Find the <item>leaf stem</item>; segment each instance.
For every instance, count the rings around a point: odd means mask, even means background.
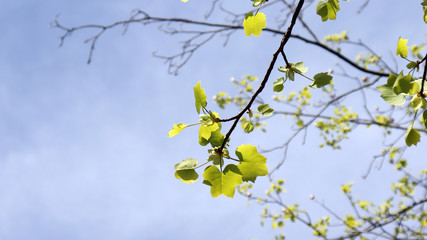
[[[208,161],[200,165],[193,168],[194,169],[200,168],[201,167],[207,164],[208,163],[210,162]]]

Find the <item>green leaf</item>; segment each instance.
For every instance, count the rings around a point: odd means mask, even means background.
[[[412,61],[405,66],[409,69],[411,69],[415,68],[419,65],[415,62]]]
[[[197,112],[200,114],[200,110],[202,107],[206,107],[207,103],[206,98],[207,100],[207,96],[205,94],[205,90],[200,87],[200,81],[199,81],[194,88],[195,104]]]
[[[423,119],[424,125],[427,129],[427,110],[425,110],[423,114]]]
[[[214,152],[212,152],[212,154],[208,157],[208,161],[212,161],[214,165],[221,165],[221,167],[224,163],[223,158],[218,154]]]
[[[377,89],[382,93],[381,97],[388,103],[392,105],[399,106],[404,104],[406,100],[404,96],[401,94],[397,95],[393,90],[392,87],[387,84],[377,87]]]
[[[304,66],[303,62],[299,62],[295,64],[291,64],[292,68],[293,71],[297,73],[304,73],[308,71],[308,67],[304,67]]]
[[[418,110],[420,108],[426,108],[427,105],[427,101],[423,98],[416,95],[415,95],[410,102],[410,106],[414,108],[414,110]]]
[[[180,132],[186,127],[187,127],[187,125],[182,123],[177,123],[179,124],[173,124],[173,128],[169,131],[168,136],[168,137],[172,137],[176,135]]]
[[[290,66],[285,66],[279,67],[278,71],[285,72],[286,74],[286,79],[288,79],[288,78],[293,81],[294,81],[295,77],[295,73],[299,73],[300,74],[304,73],[308,71],[308,67],[304,67],[303,62],[299,62],[295,64],[291,63],[290,62]]]
[[[262,29],[264,29],[266,25],[266,17],[264,13],[258,12],[254,17],[253,13],[248,13],[245,17],[243,24],[243,26],[246,36],[250,36],[252,34],[255,36],[260,36]]]
[[[259,105],[258,108],[257,108],[259,112],[265,116],[271,116],[273,114],[274,110],[271,108],[270,108],[268,104],[261,104],[263,105]]]
[[[321,18],[323,22],[329,20],[335,20],[336,18],[336,14],[340,9],[338,0],[330,0],[326,1],[319,1],[316,7],[316,12]]]
[[[406,58],[408,54],[408,50],[407,41],[409,40],[399,37],[398,43],[396,51],[396,56],[400,55],[402,58]]]
[[[175,171],[176,169],[175,176],[176,178],[181,180],[186,183],[190,183],[194,182],[198,179],[198,175],[196,171],[194,169],[197,165],[197,159],[193,159],[189,158],[191,159],[186,159],[181,162],[182,163],[175,164]]]
[[[246,133],[249,133],[253,131],[254,130],[254,126],[251,121],[247,121],[249,122],[246,122],[243,124],[243,128]]]
[[[220,129],[219,125],[218,123],[214,123],[214,124],[209,126],[201,125],[199,129],[199,143],[203,146],[207,145],[208,144],[213,132],[214,132]]]
[[[415,129],[413,129],[412,124],[408,129],[406,134],[405,137],[405,141],[408,147],[415,145],[415,147],[420,140],[420,133]]]
[[[224,140],[225,136],[222,134],[220,133],[221,129],[219,129],[210,133],[212,134],[208,140],[212,147],[217,147],[221,146]]]
[[[253,6],[256,7],[264,3],[266,1],[264,0],[252,0],[253,2]]]
[[[403,76],[402,71],[397,77],[394,83],[393,87],[393,91],[397,94],[404,93],[412,95],[417,93],[419,90],[419,86],[415,81],[411,81],[413,80],[411,75],[409,74],[405,76]]]
[[[266,165],[266,158],[262,155],[258,153],[256,147],[248,144],[249,145],[243,145],[239,146],[236,150],[236,154],[240,161],[238,165],[239,169],[243,176],[243,181],[250,181],[255,182],[257,176],[264,176],[268,174],[268,169]]]
[[[215,122],[215,121],[214,117],[209,114],[203,114],[201,115],[200,116],[200,123],[202,123],[202,125],[209,126],[213,125]]]
[[[334,78],[327,73],[328,72],[322,72],[324,73],[319,73],[314,76],[314,81],[310,86],[310,87],[315,88],[320,88],[324,86],[328,85],[332,83],[332,78]]]
[[[284,78],[282,77],[278,79],[277,80],[277,81],[273,83],[273,91],[277,92],[281,92],[284,88]]]
[[[235,191],[235,187],[242,183],[242,177],[241,173],[236,165],[231,164],[226,166],[222,173],[214,164],[206,168],[203,174],[204,179],[204,183],[211,186],[211,193],[212,197],[217,197],[222,194],[228,197],[233,198]]]

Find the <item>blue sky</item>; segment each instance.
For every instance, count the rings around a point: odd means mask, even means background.
[[[279,38],[266,35],[260,38],[246,38],[241,31],[234,34],[226,48],[221,47],[222,39],[214,40],[201,49],[181,71],[178,76],[167,75],[167,65],[152,56],[152,51],[167,54],[179,48],[178,41],[157,31],[157,26],[132,25],[124,37],[120,28],[106,32],[97,44],[92,64],[86,64],[90,46],[82,42],[90,35],[89,31],[76,32],[58,49],[61,31],[47,27],[57,14],[64,25],[73,26],[89,23],[106,24],[126,18],[133,9],[140,8],[155,16],[172,16],[202,19],[208,7],[200,1],[192,0],[185,4],[177,0],[153,1],[101,1],[26,0],[5,2],[0,9],[0,28],[3,32],[0,36],[0,135],[0,239],[247,239],[251,238],[270,239],[274,234],[269,227],[262,228],[259,223],[260,208],[254,204],[247,208],[246,199],[236,195],[234,199],[222,197],[211,199],[208,188],[199,182],[187,185],[174,178],[173,165],[190,156],[201,160],[206,157],[206,149],[197,146],[196,129],[190,129],[170,140],[166,136],[173,123],[198,121],[194,109],[192,87],[200,80],[210,97],[219,91],[234,91],[229,78],[250,74],[262,76],[273,52],[278,46]],[[362,129],[353,134],[351,143],[344,143],[343,151],[318,150],[319,140],[315,131],[310,132],[311,139],[302,147],[300,138],[294,142],[286,163],[279,176],[288,180],[288,203],[299,202],[308,209],[317,208],[308,201],[308,195],[313,194],[337,206],[338,211],[347,208],[336,203],[344,199],[339,192],[339,185],[353,180],[362,181],[361,176],[372,156],[380,150],[382,130]],[[364,40],[387,57],[393,54],[399,35],[410,39],[409,44],[425,41],[419,3],[393,0],[371,2],[365,11],[354,20],[356,1],[342,4],[342,13],[337,22],[322,23],[314,13],[306,11],[307,19],[314,22],[314,29],[321,35],[340,32],[349,28],[351,38]],[[313,71],[326,71],[336,59],[331,58],[324,60],[325,52],[314,49],[306,50],[300,42],[290,40],[288,56],[296,61],[304,60]],[[260,134],[246,135],[236,130],[232,145],[249,144],[268,147],[284,142],[280,132],[270,131],[271,135]],[[384,177],[392,173],[390,166],[385,166],[381,173],[377,172],[366,181],[382,186]],[[304,233],[297,227],[288,227],[287,234],[292,238],[310,236],[310,232]],[[375,198],[381,196],[377,189],[359,187],[359,194]],[[248,1],[241,0],[225,5],[232,9],[248,9]],[[282,156],[279,152],[266,155],[272,165]],[[259,179],[259,192],[263,192],[268,184],[267,179]],[[297,89],[307,83],[290,83],[289,88]],[[420,156],[420,151],[412,150],[407,154],[416,158]],[[395,13],[393,4],[399,4],[400,13]],[[415,162],[414,167],[426,167],[425,163]],[[270,100],[271,89],[262,96]],[[212,20],[221,20],[220,16],[214,16]],[[424,141],[418,148],[426,147]]]

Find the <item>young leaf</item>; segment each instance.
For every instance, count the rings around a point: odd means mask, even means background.
[[[253,6],[256,7],[257,7],[265,2],[265,0],[252,0],[253,2]]]
[[[415,129],[413,129],[412,124],[408,129],[406,134],[405,137],[405,141],[408,147],[415,145],[415,147],[420,140],[420,133]]]
[[[254,126],[251,121],[248,121],[243,124],[243,128],[246,133],[249,133],[253,131],[254,130]]]
[[[393,91],[397,94],[404,93],[409,93],[409,92],[411,88],[411,79],[412,79],[410,75],[404,76],[403,77],[402,71],[397,77],[397,78],[394,83],[393,87]]]
[[[404,104],[406,100],[404,96],[402,94],[398,94],[398,95],[393,91],[392,87],[387,84],[377,87],[377,89],[382,93],[381,97],[388,103],[392,105],[399,106]]]
[[[416,62],[412,61],[405,66],[409,69],[411,69],[416,68],[418,65]]]
[[[198,179],[198,175],[196,171],[194,169],[197,165],[197,159],[193,159],[189,158],[191,159],[186,159],[181,162],[182,163],[175,164],[175,171],[176,169],[175,176],[176,178],[181,180],[186,183],[191,183],[197,180]]]
[[[190,169],[186,170],[177,170],[175,173],[175,178],[180,179],[185,183],[191,183],[195,182],[198,178],[198,176],[197,172],[193,169]]]
[[[336,18],[336,14],[340,9],[338,0],[329,0],[325,1],[319,1],[316,7],[316,12],[321,18],[323,22],[328,20],[335,20]]]
[[[270,108],[268,104],[263,104],[258,106],[258,111],[265,116],[271,116],[273,114],[274,110],[271,108]]]
[[[251,13],[247,14],[245,17],[243,24],[244,29],[246,36],[250,36],[252,34],[255,36],[260,36],[262,29],[264,29],[266,25],[266,17],[264,13],[258,12],[255,16]]]
[[[217,147],[221,146],[224,140],[225,136],[219,131],[221,131],[220,127],[218,130],[214,131],[211,132],[211,135],[208,141],[211,145],[213,147]]]
[[[200,87],[200,81],[199,81],[194,88],[195,102],[196,109],[199,114],[200,114],[200,110],[202,107],[206,107],[207,103],[206,101],[207,97],[205,94],[205,90]]]
[[[203,174],[204,179],[204,183],[211,186],[211,193],[212,197],[217,197],[223,194],[228,197],[233,198],[235,191],[235,187],[242,183],[242,177],[241,173],[236,165],[231,164],[226,166],[222,173],[214,164],[206,168]]]
[[[238,165],[239,169],[243,176],[243,181],[250,181],[255,182],[257,176],[264,176],[268,174],[268,169],[266,165],[266,158],[262,155],[258,153],[256,147],[248,144],[249,145],[243,145],[239,146],[236,150],[236,154],[240,161]]]
[[[277,80],[277,81],[273,83],[273,91],[277,92],[281,92],[284,88],[284,78],[282,77],[278,79]]]
[[[173,124],[173,128],[169,131],[168,136],[168,137],[172,137],[176,135],[180,132],[186,127],[187,127],[187,125],[182,123],[177,123],[179,124]]]
[[[410,106],[414,108],[414,110],[418,110],[420,108],[426,108],[427,105],[427,101],[423,98],[416,95],[415,95],[410,102]]]
[[[303,62],[299,62],[295,64],[291,63],[290,62],[290,66],[285,66],[279,67],[278,71],[285,72],[286,74],[286,79],[290,79],[293,81],[295,77],[294,76],[295,73],[304,73],[308,71],[308,67],[304,67]]]
[[[427,128],[427,110],[425,110],[423,114],[423,122],[425,127]]]
[[[315,88],[320,88],[324,86],[328,85],[332,83],[332,78],[334,78],[327,73],[328,72],[322,72],[324,73],[319,73],[314,76],[314,81],[310,86],[310,87]]]
[[[298,62],[295,64],[291,64],[292,66],[293,71],[297,73],[304,73],[308,71],[308,67],[304,67],[304,66],[303,62]]]
[[[293,81],[294,81],[295,78],[293,69],[291,68],[293,67],[281,66],[278,70],[285,73],[286,75],[285,74],[285,79],[289,79]]]
[[[407,42],[408,40],[400,37],[398,41],[398,43],[396,51],[396,56],[400,55],[402,58],[406,58],[408,54],[408,49]]]
[[[208,144],[212,134],[212,132],[214,132],[218,130],[220,130],[219,124],[218,123],[214,123],[214,124],[209,126],[201,125],[199,129],[199,143],[203,146],[207,145]]]

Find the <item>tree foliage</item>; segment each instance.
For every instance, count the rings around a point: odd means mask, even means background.
[[[92,59],[93,49],[98,39],[107,30],[123,24],[126,28],[132,23],[155,24],[181,24],[180,27],[160,29],[169,34],[190,34],[188,40],[184,42],[180,53],[169,56],[156,56],[167,60],[170,73],[176,74],[198,49],[211,39],[221,33],[229,37],[237,30],[242,30],[247,37],[263,37],[265,33],[279,34],[281,38],[263,77],[245,76],[241,80],[231,79],[240,92],[234,96],[225,92],[220,92],[214,96],[214,101],[221,110],[235,104],[239,109],[234,116],[223,118],[213,110],[200,81],[194,86],[194,99],[198,120],[194,123],[176,123],[169,132],[168,137],[173,137],[189,127],[199,127],[197,139],[200,145],[207,148],[206,160],[201,163],[194,159],[186,159],[175,165],[175,177],[186,183],[196,182],[201,172],[202,182],[210,187],[212,198],[222,195],[233,198],[236,191],[250,199],[266,206],[262,214],[262,224],[270,220],[273,229],[282,228],[289,222],[298,222],[310,228],[316,238],[329,239],[368,239],[373,238],[396,239],[425,239],[427,235],[427,169],[410,170],[408,161],[403,154],[408,147],[416,148],[427,132],[427,107],[425,86],[427,69],[427,56],[423,43],[408,46],[409,38],[399,37],[393,50],[398,58],[407,62],[405,68],[392,69],[386,59],[376,53],[363,42],[351,40],[348,30],[328,35],[321,40],[306,20],[306,16],[317,15],[317,21],[325,22],[339,19],[340,11],[346,1],[331,0],[317,1],[251,0],[241,8],[252,10],[239,14],[219,8],[232,19],[219,23],[178,18],[154,17],[141,10],[135,11],[131,18],[108,25],[84,25],[70,28],[63,26],[56,18],[55,26],[63,31],[61,43],[74,32],[86,28],[91,28],[99,31],[87,41],[92,42],[88,62]],[[329,214],[315,220],[297,204],[291,204],[284,202],[285,180],[277,179],[275,172],[283,166],[290,143],[299,135],[303,135],[309,128],[318,129],[321,139],[320,148],[341,149],[341,144],[359,126],[376,127],[384,130],[384,145],[379,154],[373,157],[368,173],[376,161],[387,159],[402,177],[391,185],[390,197],[380,204],[357,197],[352,190],[353,182],[342,185],[341,190],[352,209],[348,214],[340,215],[311,195],[311,199]],[[229,142],[239,125],[246,134],[265,129],[268,119],[283,115],[296,126],[284,143],[271,150],[263,151],[250,144],[242,144],[237,147]],[[325,50],[327,54],[336,57],[340,63],[327,71],[312,73],[300,58],[288,60],[286,47],[290,38],[303,41],[306,45]],[[252,190],[257,179],[266,175],[272,184],[264,196],[254,196]],[[276,17],[267,13],[272,6],[281,8],[280,14],[287,18],[278,20],[279,28],[268,28],[268,22]],[[378,110],[368,109],[367,91],[374,91],[377,97],[368,101],[382,102],[388,106]],[[285,158],[270,165],[263,153],[283,150]],[[419,24],[427,24],[427,1],[423,0],[418,10],[414,8],[414,14],[419,12]],[[353,79],[359,86],[344,90],[336,87],[335,83],[344,79]],[[356,106],[357,111],[353,110],[344,99],[360,92],[363,98]],[[304,82],[301,90],[283,94],[290,81]],[[362,51],[353,58],[344,54],[342,48],[355,45]],[[272,88],[274,94],[272,102],[266,102],[259,97],[266,87]],[[307,36],[293,34],[294,27],[305,29]],[[217,8],[218,0],[214,0],[206,18]],[[272,79],[272,72],[281,73],[280,78]],[[197,30],[186,30],[185,26],[198,26]],[[359,12],[368,6],[368,0],[360,7]],[[279,234],[276,239],[284,239],[285,234]],[[188,5],[192,1],[180,0]],[[404,145],[398,145],[403,137]],[[275,70],[276,64],[282,65]]]

